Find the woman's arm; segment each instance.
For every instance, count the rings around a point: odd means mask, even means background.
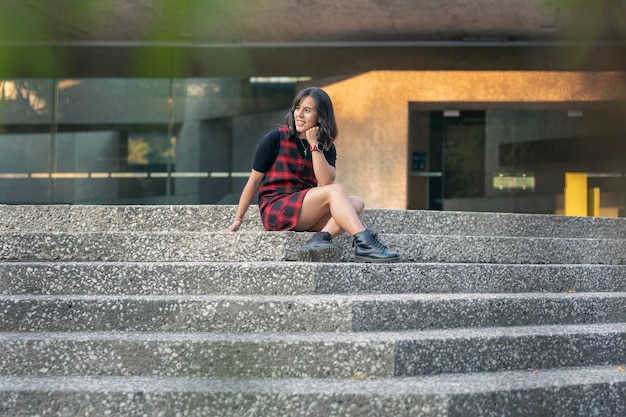
[[[323,152],[313,151],[312,155],[314,174],[320,186],[331,184],[334,182],[336,175],[336,168],[329,164],[325,157]]]
[[[244,217],[258,190],[265,175],[264,173],[252,169],[250,176],[241,194],[235,218],[231,226],[223,231],[227,231],[234,232],[238,230],[243,222]]]
[[[329,164],[323,152],[316,151],[311,152],[313,165],[314,174],[320,186],[331,184],[334,182],[336,175],[336,168]],[[317,126],[309,129],[305,132],[307,141],[310,147],[318,143],[317,134],[320,128]]]

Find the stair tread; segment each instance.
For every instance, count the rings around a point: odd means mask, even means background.
[[[626,265],[578,264],[492,264],[470,263],[431,263],[366,264],[342,262],[336,263],[264,262],[58,262],[19,261],[15,262],[0,262],[0,294],[178,294],[182,295],[205,294],[291,294],[374,293],[499,293],[589,291],[626,291]]]
[[[79,230],[137,230],[220,230],[228,226],[235,215],[237,207],[233,205],[127,206],[60,205],[50,206],[26,205],[0,205],[0,216],[8,220],[0,225],[0,230],[52,230],[56,229]],[[401,233],[408,229],[422,230],[437,234],[467,234],[482,233],[521,236],[543,235],[548,236],[559,234],[566,236],[598,236],[603,235],[626,238],[626,220],[619,218],[577,217],[543,214],[468,212],[421,210],[366,209],[362,216],[363,222],[375,230],[386,230]],[[263,230],[257,206],[251,205],[246,216],[246,230]]]
[[[278,302],[327,303],[348,302],[352,303],[363,302],[445,301],[502,300],[556,300],[561,301],[588,299],[611,299],[626,298],[626,292],[588,292],[567,291],[558,293],[550,292],[516,293],[413,293],[367,294],[363,293],[351,294],[322,294],[251,295],[225,294],[161,295],[153,294],[143,295],[77,294],[79,295],[65,294],[52,295],[22,294],[0,295],[0,301],[56,301],[65,302],[69,300],[86,301],[145,301],[200,302],[230,301],[237,302],[256,302],[265,303]]]
[[[615,323],[626,320],[626,293],[566,293],[475,294],[330,294],[308,295],[30,295],[0,295],[0,331],[23,332],[57,332],[66,331],[193,332],[333,332],[402,331],[426,329],[445,329],[469,327],[518,326],[530,325]]]
[[[253,392],[261,393],[286,392],[292,394],[301,394],[314,392],[337,393],[376,392],[382,394],[396,395],[453,394],[541,388],[576,385],[588,385],[604,383],[617,384],[626,384],[626,374],[619,364],[603,366],[591,366],[564,368],[433,375],[409,377],[379,378],[369,378],[356,375],[348,381],[341,379],[311,378],[212,378],[141,376],[59,376],[55,377],[35,376],[0,376],[0,391],[37,391],[50,392],[59,390],[77,392],[106,390],[111,391],[155,393],[162,392]]]
[[[268,261],[296,260],[298,247],[305,242],[310,233],[284,232],[247,232],[226,234],[213,232],[95,232],[91,233],[57,232],[46,233],[30,232],[0,232],[0,258],[9,261],[29,260],[90,261]],[[383,233],[379,236],[386,245],[401,253],[401,262],[450,262],[517,263],[626,264],[626,239],[532,237],[415,235]],[[344,234],[335,240],[344,245],[344,260],[353,260],[354,254],[350,247],[350,238]]]
[[[118,341],[131,342],[151,341],[219,342],[224,341],[248,343],[264,342],[273,343],[290,342],[313,343],[360,343],[364,342],[379,343],[394,343],[407,341],[480,339],[542,336],[551,337],[592,334],[606,335],[626,333],[626,322],[615,323],[513,326],[472,328],[459,328],[452,331],[443,329],[361,332],[309,332],[305,333],[291,332],[240,333],[186,332],[110,332],[106,331],[72,332],[0,332],[0,342],[21,340],[93,341]]]
[[[213,236],[226,239],[234,239],[241,236],[283,236],[287,237],[300,236],[304,241],[315,233],[313,232],[275,231],[258,230],[246,231],[240,231],[232,233],[225,233],[218,231],[185,231],[175,230],[171,231],[165,230],[143,231],[117,231],[111,230],[89,231],[26,231],[0,230],[0,236],[42,235],[49,236],[107,237],[112,236],[128,237],[155,236],[161,237],[165,236],[182,237],[187,236],[200,237]],[[587,237],[565,236],[510,236],[473,234],[469,235],[459,235],[426,233],[416,230],[411,233],[404,233],[381,231],[376,233],[379,237],[390,236],[404,237],[408,235],[414,237],[453,239],[458,240],[473,239],[507,241],[557,241],[562,240],[583,241],[607,241],[622,242],[626,237]],[[338,237],[350,240],[350,236],[344,233]]]
[[[364,417],[376,417],[382,415],[436,417],[481,417],[489,415],[525,416],[532,415],[555,415],[577,417],[584,411],[585,415],[623,416],[625,411],[626,374],[616,365],[462,374],[446,374],[431,376],[368,379],[356,374],[348,379],[289,378],[281,379],[236,378],[124,377],[62,377],[0,376],[0,397],[8,409],[24,411],[21,415],[165,415],[198,414],[228,416],[277,415],[308,416],[331,415],[358,415]]]
[[[514,410],[520,415],[544,415],[557,409],[574,416],[581,409],[601,415],[623,415],[626,410],[626,350],[626,219],[504,213],[447,212],[369,209],[362,214],[363,223],[377,232],[382,242],[404,256],[399,264],[365,264],[352,262],[351,236],[343,234],[334,240],[344,246],[344,262],[317,264],[291,261],[311,232],[265,232],[256,207],[250,207],[243,230],[236,233],[219,233],[233,218],[237,206],[0,206],[0,309],[1,329],[0,412],[14,404],[23,415],[64,414],[122,414],[130,407],[139,414],[206,412],[210,415],[241,415],[242,406],[253,404],[259,415],[290,415],[304,404],[308,415],[364,415],[485,416]]]

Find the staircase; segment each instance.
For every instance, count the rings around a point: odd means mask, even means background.
[[[367,210],[363,222],[378,233],[382,242],[401,253],[404,263],[381,265],[353,263],[348,235],[338,240],[346,246],[345,263],[319,264],[294,262],[296,250],[312,233],[264,232],[255,207],[251,207],[242,231],[232,234],[218,233],[234,218],[234,206],[0,206],[0,416],[575,416],[626,416],[626,219],[587,218],[535,215],[420,211]]]

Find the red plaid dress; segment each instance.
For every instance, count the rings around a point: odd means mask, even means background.
[[[280,147],[277,157],[274,163],[266,173],[259,190],[258,204],[265,230],[275,231],[293,230],[297,222],[304,198],[309,189],[318,185],[314,173],[310,152],[307,148],[307,157],[303,157],[299,148],[303,145],[297,143],[298,139],[288,138],[288,127],[282,127],[278,129],[281,134]]]

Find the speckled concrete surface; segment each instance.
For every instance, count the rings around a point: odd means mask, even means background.
[[[289,296],[55,296],[0,296],[0,331],[15,332],[123,331],[205,332],[350,332],[420,330],[444,328],[609,323],[626,322],[626,293],[568,293],[562,294],[526,293],[522,294],[400,294]]]
[[[219,231],[229,226],[235,216],[236,206],[229,205],[159,206],[104,206],[56,205],[52,206],[0,205],[0,231],[71,231],[75,232],[116,231],[205,231]],[[626,218],[600,218],[504,213],[446,212],[437,211],[366,209],[362,217],[364,223],[377,232],[434,235],[501,236],[594,238],[626,239]],[[253,205],[249,209],[245,218],[246,222],[242,230],[251,231],[263,230],[257,207]]]
[[[42,415],[65,417],[100,415],[157,416],[199,415],[233,417],[272,416],[297,416],[308,417],[331,416],[376,417],[380,416],[409,417],[488,417],[503,416],[520,417],[554,415],[569,417],[593,416],[622,417],[626,411],[626,374],[612,365],[603,367],[590,367],[553,370],[458,374],[408,378],[353,379],[349,381],[322,379],[229,379],[134,377],[121,378],[113,377],[0,377],[0,411],[10,417]]]
[[[289,262],[167,263],[142,263],[84,262],[64,263],[50,262],[0,262],[0,294],[141,294],[145,295],[178,294],[310,294],[315,292],[315,278],[333,264],[306,264]]]
[[[57,332],[62,331],[148,331],[181,332],[347,332],[352,330],[352,300],[344,296],[184,296],[0,296],[0,331],[18,332],[39,331]]]
[[[344,262],[321,264],[288,262],[311,233],[264,232],[254,206],[248,213],[244,230],[234,234],[217,233],[233,218],[235,206],[0,206],[0,271],[0,415],[196,415],[389,415],[464,416],[541,415],[558,409],[562,415],[625,415],[626,381],[626,219],[602,219],[487,213],[369,210],[362,216],[365,224],[380,233],[381,241],[404,255],[402,264],[354,264],[348,235],[339,237],[346,250]]]
[[[626,239],[626,218],[603,218],[507,213],[453,212],[449,211],[391,210],[374,209],[364,211],[362,219],[365,224],[376,231],[383,231],[387,233],[401,233],[432,235],[489,236],[519,237],[603,238],[612,239]]]
[[[495,264],[401,263],[394,264],[340,263],[335,264],[284,262],[179,263],[47,262],[0,262],[0,294],[85,294],[150,295],[247,294],[270,295],[274,294],[407,293],[503,293],[584,291],[589,292],[626,292],[626,265],[517,265]]]
[[[139,376],[143,375],[189,377],[248,377],[281,378],[290,377],[349,378],[355,374],[380,377],[391,377],[394,373],[394,344],[385,334],[375,335],[360,333],[232,333],[227,334],[211,333],[161,333],[74,332],[70,333],[0,333],[0,342],[3,352],[0,362],[0,375],[36,375],[43,376],[80,375]]]
[[[626,322],[603,325],[572,325],[509,327],[473,329],[455,329],[453,333],[442,330],[426,331],[416,335],[415,339],[398,341],[396,345],[396,375],[409,376],[448,373],[481,372],[524,369],[532,369],[603,365],[626,362]]]
[[[181,232],[159,233],[130,232],[124,233],[46,233],[0,232],[0,260],[16,261],[25,260],[151,262],[175,261],[222,262],[270,261],[295,260],[298,247],[309,237],[310,233],[282,232],[241,232],[229,234],[211,232],[205,233]],[[536,264],[606,264],[621,265],[626,264],[626,239],[521,238],[468,236],[436,236],[397,234],[382,234],[378,237],[388,247],[400,253],[403,262],[513,263]],[[354,251],[351,247],[349,237],[345,234],[336,240],[344,245],[344,258],[348,261],[354,260]]]
[[[27,233],[8,232],[0,234],[0,260],[43,260],[66,261],[119,261],[123,262],[196,261],[235,262],[258,261],[274,261],[285,260],[288,256],[287,251],[291,249],[295,253],[297,247],[292,244],[294,232],[254,232],[230,234],[217,233],[171,232],[167,233],[161,232],[145,233],[141,232],[87,233]]]
[[[0,205],[0,230],[11,231],[55,231],[60,232],[133,231],[137,232],[158,231],[177,231],[181,232],[218,231],[230,226],[236,212],[236,207],[220,205],[166,206],[134,205],[123,206],[73,205]],[[251,206],[246,217],[246,228],[252,231],[263,231],[257,206]]]
[[[514,326],[626,322],[626,293],[615,293],[529,294],[432,294],[382,295],[357,298],[353,303],[353,331],[392,331],[445,328]]]
[[[604,365],[626,362],[626,322],[596,325],[566,325],[456,329],[452,332],[441,330],[393,332],[341,333],[245,333],[230,334],[208,333],[28,333],[0,333],[0,343],[4,351],[0,361],[0,374],[9,375],[69,376],[74,375],[140,376],[145,375],[181,377],[348,378],[358,375],[370,377],[412,376],[447,373],[477,372]]]
[[[626,264],[626,239],[595,239],[502,237],[480,236],[450,236],[391,234],[379,234],[379,240],[389,248],[400,253],[403,262],[490,263],[519,264],[603,264],[622,265]],[[354,260],[354,252],[347,248],[343,255],[348,262]],[[337,240],[348,248],[350,240],[346,235]]]
[[[505,293],[587,291],[626,291],[626,265],[542,265],[418,263],[382,264],[378,265],[361,263],[340,263],[323,265],[328,272],[319,274],[316,279],[316,292],[321,293]]]
[[[156,378],[152,377],[134,378],[115,378],[107,377],[85,378],[26,378],[13,381],[10,377],[0,377],[0,411],[20,410],[20,414],[10,413],[12,417],[19,416],[50,415],[66,417],[101,415],[130,416],[157,416],[266,417],[274,416],[307,417],[331,416],[382,417],[446,416],[446,402],[443,395],[423,394],[412,392],[395,380],[367,381],[350,381],[346,383],[310,379],[258,380]]]

